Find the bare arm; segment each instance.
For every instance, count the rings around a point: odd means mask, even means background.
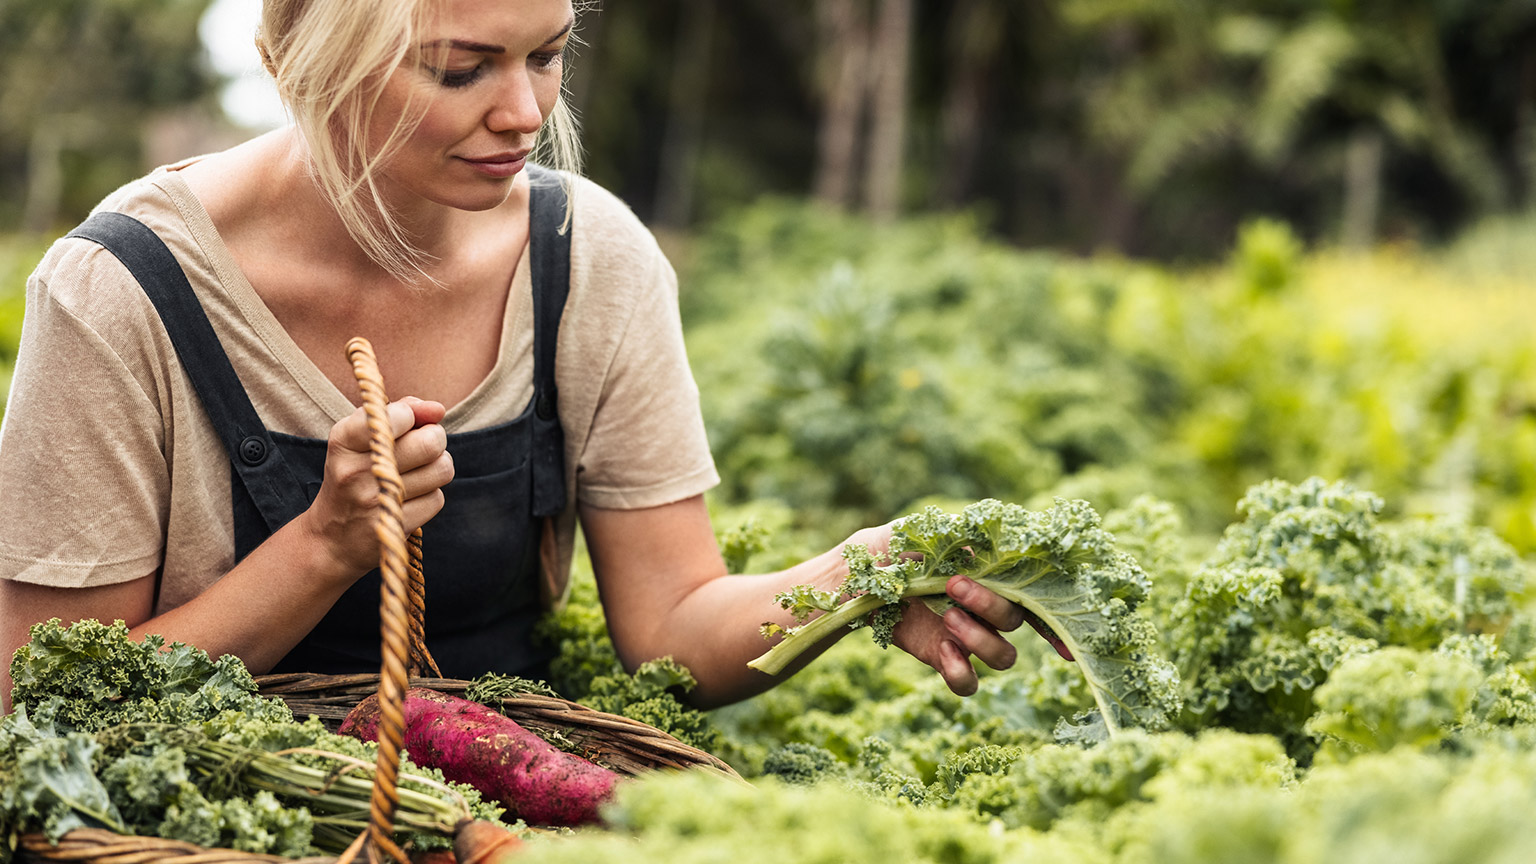
[[[377,541],[372,531],[377,485],[371,474],[366,422],[361,409],[332,428],[322,488],[311,508],[280,529],[208,589],[188,603],[157,616],[153,615],[154,574],[120,584],[83,588],[60,588],[0,580],[0,649],[7,661],[0,673],[0,699],[8,709],[11,686],[8,660],[27,639],[31,624],[56,617],[68,623],[90,617],[103,621],[124,620],[135,639],[151,633],[196,646],[213,656],[238,655],[255,674],[267,671],[311,631],[350,584],[378,563]],[[409,532],[442,509],[442,488],[454,474],[440,422],[444,409],[439,403],[409,399],[391,404],[389,412],[396,436],[396,455],[405,485],[405,523]]]
[[[690,700],[704,708],[729,703],[768,689],[779,680],[746,666],[767,647],[757,628],[765,621],[793,624],[789,614],[772,601],[775,594],[798,584],[816,584],[832,590],[848,575],[839,546],[785,571],[754,575],[728,575],[720,555],[702,495],[650,509],[622,511],[582,506],[581,519],[610,630],[621,661],[630,669],[648,659],[669,654],[691,670],[700,683]],[[953,691],[965,696],[976,691],[977,676],[968,659],[973,654],[993,668],[1011,667],[1017,652],[998,632],[1017,628],[1023,621],[1022,609],[961,576],[950,582],[949,595],[970,610],[952,609],[941,618],[920,604],[912,605],[896,630],[896,644],[939,671]],[[848,539],[882,550],[890,534],[884,527],[861,531]],[[826,645],[791,668],[792,673]]]
[[[310,631],[350,583],[303,533],[296,520],[278,531],[217,583],[187,604],[153,617],[154,575],[119,584],[82,588],[59,588],[0,579],[0,648],[8,659],[27,639],[31,624],[57,617],[67,623],[90,618],[106,621],[124,620],[135,640],[152,633],[164,635],[168,643],[178,641],[198,646],[214,657],[235,653],[256,674],[269,669]],[[8,663],[0,674],[0,690],[7,712],[12,683]]]

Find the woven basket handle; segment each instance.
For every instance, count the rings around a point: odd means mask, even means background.
[[[398,804],[398,776],[403,740],[403,704],[410,670],[423,658],[437,672],[422,640],[424,632],[424,586],[420,562],[421,539],[419,529],[408,540],[403,525],[403,485],[394,455],[394,438],[387,414],[388,401],[371,343],[359,336],[347,344],[347,354],[353,365],[369,427],[372,470],[380,490],[375,528],[380,546],[381,591],[380,612],[382,666],[379,685],[380,714],[376,768],[367,835],[369,858],[377,862],[386,856],[405,863],[407,857],[392,839],[394,815]]]

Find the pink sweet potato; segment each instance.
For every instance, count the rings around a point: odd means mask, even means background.
[[[572,826],[597,822],[599,808],[611,796],[617,774],[555,748],[492,708],[435,691],[420,688],[408,690],[404,704],[404,747],[414,764],[440,769],[447,779],[472,785],[485,796],[496,801],[512,815],[537,825]],[[376,696],[367,698],[350,713],[339,731],[369,742],[377,738],[379,709]]]

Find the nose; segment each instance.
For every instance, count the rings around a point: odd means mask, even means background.
[[[495,132],[514,132],[533,134],[539,129],[544,119],[531,76],[526,69],[517,69],[504,76],[501,86],[493,92],[494,101],[488,109],[485,120],[488,130]]]

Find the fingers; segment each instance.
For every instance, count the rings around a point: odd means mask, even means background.
[[[447,450],[446,433],[440,425],[435,424],[410,430],[395,441],[396,464],[402,478],[404,499],[408,501],[417,497],[440,489],[454,478],[454,466],[452,457]]]
[[[306,514],[306,523],[328,548],[333,559],[356,571],[367,570],[377,558],[377,544],[373,526],[378,500],[378,484],[372,473],[368,419],[361,407],[333,426],[329,437],[324,479],[318,496]],[[442,488],[454,478],[454,463],[447,451],[447,434],[440,424],[444,412],[442,404],[408,397],[388,405],[385,412],[394,436],[395,463],[402,479],[403,523],[408,532],[420,527],[441,511],[445,500]]]
[[[371,437],[367,417],[363,408],[359,407],[352,414],[340,421],[332,428],[329,440],[331,452],[335,453],[339,449],[361,453],[368,453]],[[397,438],[415,426],[415,416],[412,407],[404,402],[391,402],[385,408],[393,436]]]
[[[1062,659],[1073,662],[1074,657],[1059,636],[1052,631],[1047,625],[1032,613],[1027,610],[1023,610],[1025,619],[1036,631],[1042,637],[1054,648]]]
[[[938,646],[938,662],[933,664],[940,673],[951,691],[962,697],[974,695],[980,686],[978,676],[960,647],[950,640],[942,640]]]
[[[408,396],[401,400],[411,408],[414,415],[414,426],[419,427],[434,424],[441,423],[446,413],[446,408],[441,402],[423,400],[412,396]]]
[[[992,669],[1003,670],[1011,667],[1017,658],[1017,649],[1000,633],[1016,629],[1024,620],[1022,608],[966,577],[957,575],[946,584],[947,594],[962,607],[949,609],[942,617],[947,631],[957,643]]]
[[[1017,629],[1025,621],[1023,608],[961,574],[950,578],[946,585],[946,592],[950,598],[997,630],[1006,632]]]
[[[1003,670],[1011,667],[1018,657],[1016,648],[991,627],[984,624],[964,609],[959,607],[947,610],[942,617],[945,627],[954,640],[992,669]]]
[[[1010,601],[963,576],[957,575],[949,580],[946,587],[948,595],[967,610],[996,631],[1007,632],[1015,630],[1024,623],[1029,623],[1037,633],[1049,643],[1063,659],[1071,662],[1074,658],[1059,636],[1037,617],[1021,606]],[[994,668],[1007,668],[994,665],[980,652],[975,652]],[[964,622],[958,622],[955,626],[964,627]]]
[[[403,480],[403,497],[407,500],[429,494],[447,484],[454,476],[452,458],[447,452],[446,432],[439,423],[445,413],[441,403],[407,397],[385,407],[395,440],[394,453],[397,468]],[[335,425],[330,436],[330,457],[342,460],[369,452],[371,437],[365,412],[361,408]]]
[[[408,534],[425,525],[441,510],[445,502],[444,492],[439,488],[418,496],[407,498],[402,504],[402,522],[404,531]]]
[[[961,605],[937,616],[922,603],[909,603],[895,634],[897,644],[939,672],[952,692],[962,696],[973,695],[979,687],[979,678],[969,659],[973,656],[992,669],[1003,670],[1012,667],[1017,660],[1019,650],[1002,634],[1028,623],[1068,661],[1074,659],[1061,639],[1036,617],[1020,606],[964,576],[955,576],[946,585],[948,596]]]
[[[978,676],[969,659],[970,653],[948,630],[945,621],[920,603],[909,603],[894,635],[896,644],[939,673],[951,691],[964,697],[974,694],[979,686]],[[963,610],[953,610],[963,615]]]

